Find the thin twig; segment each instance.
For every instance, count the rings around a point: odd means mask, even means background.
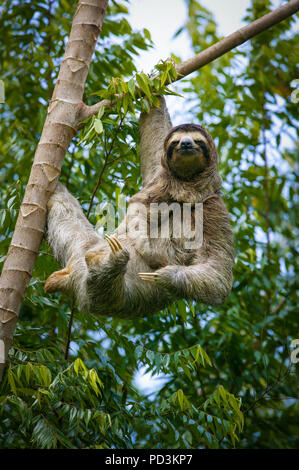
[[[281,302],[274,311],[273,314],[274,315],[278,315],[285,305],[288,299],[289,292],[286,297]]]
[[[117,159],[115,159],[111,162],[109,162],[109,158],[111,154],[114,147],[114,146],[118,132],[116,132],[112,140],[111,145],[108,151],[107,150],[106,138],[104,136],[104,143],[105,159],[104,164],[99,175],[99,177],[95,187],[92,193],[88,209],[86,215],[87,219],[89,217],[93,204],[94,199],[99,187],[100,187],[102,180],[102,178],[106,168],[112,163]],[[118,128],[118,130],[120,129],[123,123],[124,117],[125,116],[123,116],[120,121]]]
[[[266,131],[263,123],[262,133],[263,145],[264,172],[264,176],[265,198],[266,203],[265,206],[265,221],[266,227],[267,249],[267,261],[269,266],[271,263],[271,251],[270,228],[270,223],[269,219],[270,211],[270,206],[269,183],[269,169],[267,151],[267,146]],[[271,291],[269,288],[267,291],[267,313],[270,314],[271,304]],[[263,118],[264,124],[266,119],[265,107],[265,103],[264,101]],[[267,278],[270,285],[270,276],[268,273]],[[264,98],[266,102],[266,98],[264,97]]]
[[[262,394],[243,412],[243,414],[247,414],[250,410],[254,408],[257,403],[263,399],[265,395],[274,389],[275,387],[276,386],[283,381],[285,377],[289,374],[290,370],[290,368],[289,366],[285,373],[281,377],[280,372],[276,380],[272,385],[268,386]]]
[[[68,328],[67,339],[64,358],[67,360],[68,360],[69,353],[69,349],[71,338],[71,333],[73,322],[75,307],[75,299],[73,296],[71,307],[71,311]]]
[[[94,189],[92,193],[88,209],[86,215],[87,219],[89,217],[91,209],[92,209],[94,198],[98,189],[101,184],[103,175],[105,170],[107,166],[107,161],[105,157],[105,161],[99,176],[98,180]]]

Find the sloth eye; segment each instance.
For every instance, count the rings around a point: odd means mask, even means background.
[[[203,142],[200,140],[196,140],[194,141],[197,145],[201,145]]]
[[[171,144],[171,146],[174,146],[178,144],[179,142],[177,139],[176,141],[172,141]]]

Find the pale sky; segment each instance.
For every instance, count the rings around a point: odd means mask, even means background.
[[[174,39],[173,36],[178,29],[185,23],[187,11],[184,0],[131,0],[129,9],[130,13],[129,17],[129,21],[134,29],[139,30],[146,28],[150,31],[154,44],[154,48],[148,51],[142,51],[139,57],[135,58],[135,63],[139,71],[143,71],[149,73],[158,62],[162,59],[166,59],[170,56],[172,52],[183,60],[185,60],[193,56],[194,54],[190,46],[190,41],[187,34],[182,33],[179,37]],[[218,25],[218,31],[220,35],[226,36],[245,25],[242,20],[246,13],[246,9],[250,6],[252,0],[202,0],[200,3],[212,12]],[[188,114],[183,115],[185,110],[182,98],[170,96],[166,98],[172,119],[173,125],[180,124],[184,119],[189,120]],[[287,2],[279,0],[273,0],[273,7],[277,7]]]
[[[155,45],[155,49],[141,54],[136,63],[144,72],[149,72],[154,65],[161,59],[166,59],[173,52],[184,60],[188,59],[192,54],[189,42],[186,35],[181,35],[175,39],[172,38],[174,34],[183,24],[186,18],[186,9],[184,0],[131,0],[129,9],[130,13],[129,22],[136,29],[147,28],[150,32]],[[250,6],[251,0],[203,0],[199,2],[213,13],[219,28],[218,30],[221,35],[226,36],[243,26],[242,19],[245,15],[246,9]],[[284,1],[274,0],[273,5],[277,7],[286,2]]]

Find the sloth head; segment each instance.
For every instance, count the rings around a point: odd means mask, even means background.
[[[164,154],[162,160],[162,165],[178,178],[184,180],[192,180],[207,170],[216,168],[217,164],[217,152],[212,138],[208,132],[201,126],[196,124],[183,124],[172,128],[166,137],[164,143]]]

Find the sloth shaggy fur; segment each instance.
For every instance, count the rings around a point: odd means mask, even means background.
[[[164,98],[160,98],[160,106],[141,116],[140,129],[141,168],[144,185],[143,189],[131,198],[127,214],[112,236],[104,239],[99,236],[85,216],[77,200],[59,183],[48,204],[48,221],[47,238],[55,256],[66,268],[52,274],[45,283],[46,292],[65,291],[75,295],[81,309],[102,315],[125,317],[148,316],[170,305],[173,301],[184,298],[212,305],[218,305],[224,302],[231,290],[234,259],[234,249],[232,232],[229,222],[229,216],[220,194],[221,179],[217,171],[218,156],[213,139],[203,127],[192,124],[183,125],[172,128]],[[194,215],[192,211],[197,203],[202,203],[202,219],[203,227],[201,243],[186,249],[186,243],[193,237],[188,233],[174,238],[174,231],[181,222],[171,218],[169,237],[152,237],[148,232],[151,214],[163,203],[182,207],[185,202],[190,204],[194,224]],[[162,228],[163,218],[158,215],[158,229]],[[136,238],[136,226],[139,234]]]

